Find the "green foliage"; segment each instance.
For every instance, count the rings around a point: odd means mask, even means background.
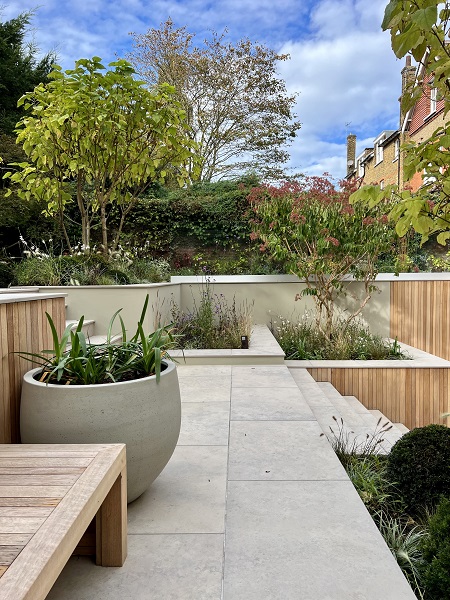
[[[392,425],[387,421],[383,423],[381,416],[378,420],[374,431],[362,436],[357,435],[350,429],[345,424],[342,418],[339,419],[334,416],[332,417],[336,424],[334,428],[330,426],[330,434],[327,434],[327,438],[340,461],[346,470],[353,464],[355,460],[362,460],[366,458],[372,461],[372,456],[381,453],[385,433],[392,429]]]
[[[46,314],[52,332],[53,348],[40,353],[24,353],[20,355],[43,368],[38,375],[41,382],[63,385],[78,385],[101,384],[142,378],[155,374],[158,382],[162,368],[162,358],[168,357],[168,350],[176,344],[169,328],[160,328],[148,335],[143,332],[143,324],[149,300],[148,294],[135,333],[131,339],[127,339],[125,326],[119,314],[121,309],[114,314],[110,322],[106,342],[102,344],[90,344],[82,330],[84,316],[81,317],[74,331],[69,324],[60,338],[50,315]],[[113,330],[115,319],[119,316],[122,340],[118,342],[114,341]]]
[[[393,517],[381,511],[376,517],[376,521],[379,529],[385,541],[417,596],[423,600],[423,580],[422,576],[423,562],[422,542],[426,538],[427,532],[418,525],[411,526],[411,524],[400,518]],[[427,593],[426,598],[430,598]],[[439,597],[439,600],[443,600],[443,598]]]
[[[286,148],[292,141],[301,125],[293,111],[296,95],[288,95],[285,83],[277,74],[278,64],[288,59],[288,55],[278,54],[266,46],[243,39],[233,43],[226,40],[227,32],[221,35],[214,32],[199,46],[193,46],[193,34],[187,31],[185,27],[175,29],[170,18],[158,28],[149,29],[145,34],[132,34],[134,39],[134,51],[130,58],[139,73],[152,86],[162,81],[168,82],[177,89],[178,97],[187,114],[191,138],[196,140],[202,168],[191,174],[192,181],[206,181],[231,176],[251,169],[264,177],[280,177],[283,166],[289,158]]]
[[[141,259],[129,258],[125,255],[113,256],[106,258],[102,255],[93,253],[86,254],[54,256],[51,252],[47,254],[40,251],[33,245],[31,254],[16,265],[14,271],[18,285],[58,286],[73,285],[123,285],[131,283],[151,283],[169,280],[169,264],[162,259]]]
[[[157,283],[170,280],[170,265],[165,259],[138,259],[133,260],[132,264],[127,268],[130,283]]]
[[[238,307],[234,296],[230,305],[224,295],[214,293],[211,285],[207,281],[202,289],[199,303],[193,296],[193,311],[180,311],[177,305],[172,301],[171,311],[173,331],[179,337],[179,345],[184,349],[192,349],[241,348],[241,336],[245,335],[250,339],[252,325],[251,312],[252,306],[245,303]]]
[[[447,121],[443,126],[438,128],[426,139],[419,143],[411,142],[404,145],[404,180],[410,180],[415,173],[425,172],[426,176],[420,189],[413,193],[409,190],[399,190],[397,186],[387,186],[383,191],[377,186],[365,186],[353,195],[353,200],[361,200],[373,207],[386,199],[396,200],[390,216],[396,223],[397,233],[402,237],[411,228],[421,235],[423,242],[436,235],[438,243],[445,244],[450,237],[450,181],[448,167],[448,150],[450,143],[450,125]],[[409,53],[418,62],[422,64],[422,79],[427,78],[438,91],[438,99],[445,99],[444,115],[449,111],[450,85],[450,48],[447,42],[450,31],[450,3],[437,0],[391,0],[386,8],[382,26],[384,30],[390,30],[392,47],[398,59]],[[402,98],[402,108],[406,111],[413,107],[424,91],[423,85],[415,85]]]
[[[422,542],[422,548],[425,564],[423,570],[423,577],[426,593],[427,600],[450,600],[450,497],[446,498],[442,498],[437,507],[435,514],[431,516],[428,525],[428,535]]]
[[[39,50],[33,43],[26,43],[25,39],[29,31],[33,12],[24,12],[9,21],[0,22],[0,133],[12,135],[16,124],[23,114],[22,109],[17,106],[17,102],[22,95],[31,90],[40,83],[46,81],[51,69],[51,65],[55,58],[54,53],[50,53],[38,60]],[[0,137],[0,156],[3,156],[4,161],[8,162],[3,153],[4,151],[3,141]]]
[[[379,455],[365,455],[361,456],[352,456],[346,463],[346,470],[349,477],[359,494],[366,507],[372,515],[383,510],[389,510],[394,506],[399,504],[395,487],[388,478],[386,471],[387,469],[385,456]]]
[[[275,261],[260,253],[258,248],[252,247],[243,247],[236,244],[229,249],[225,251],[206,249],[193,255],[175,256],[173,262],[175,269],[175,273],[181,275],[239,275],[243,274],[252,275],[267,275],[283,273],[282,266]]]
[[[284,352],[287,360],[372,360],[401,359],[408,358],[401,351],[399,345],[395,342],[390,342],[380,336],[371,334],[368,327],[358,320],[348,323],[343,318],[333,321],[329,337],[316,327],[310,316],[306,314],[299,320],[291,320],[283,318],[272,321],[271,330]]]
[[[16,282],[13,265],[8,261],[4,260],[0,260],[0,288],[5,288],[15,284]]]
[[[111,69],[106,71],[98,57],[76,61],[74,69],[63,72],[59,66],[54,66],[49,84],[37,86],[34,91],[24,95],[19,102],[28,112],[18,126],[18,142],[22,144],[29,163],[19,163],[20,171],[8,174],[11,181],[17,185],[17,193],[28,201],[34,197],[47,204],[47,213],[57,218],[70,252],[73,248],[65,228],[66,207],[71,204],[74,192],[82,228],[82,241],[85,249],[91,248],[91,229],[97,218],[100,222],[103,251],[106,256],[111,245],[113,250],[117,247],[123,224],[139,195],[153,181],[164,181],[169,171],[177,177],[180,185],[184,184],[188,175],[184,165],[192,157],[191,150],[192,144],[185,132],[185,115],[175,97],[175,90],[165,83],[150,92],[144,89],[142,82],[135,79],[135,73],[130,64],[121,59],[110,64]],[[108,238],[108,209],[114,205],[120,213],[119,225],[111,244]]]
[[[284,263],[286,271],[294,274],[305,280],[307,289],[299,294],[296,299],[308,294],[314,299],[316,310],[316,325],[330,339],[336,297],[346,294],[345,279],[349,274],[364,282],[364,292],[358,303],[358,307],[347,319],[348,323],[359,314],[375,289],[374,282],[377,272],[377,259],[380,254],[391,251],[397,238],[384,213],[387,208],[379,206],[369,209],[360,202],[350,206],[348,200],[351,189],[346,182],[340,191],[335,189],[331,180],[325,177],[305,177],[300,181],[286,183],[279,187],[263,186],[253,189],[249,198],[255,213],[253,237],[261,239],[263,243],[261,249]]]
[[[388,475],[391,481],[395,482],[408,510],[416,514],[424,507],[432,508],[436,506],[441,495],[450,496],[450,429],[442,425],[429,425],[425,427],[413,429],[396,442],[391,451],[388,458]]]
[[[257,181],[253,178],[244,177],[234,181],[225,181],[213,183],[198,183],[186,188],[174,189],[160,187],[152,190],[144,197],[139,199],[131,214],[133,219],[123,228],[126,238],[132,246],[145,246],[147,251],[157,253],[172,253],[179,247],[204,248],[209,246],[221,251],[237,244],[248,245],[250,230],[248,219],[248,204],[246,199],[251,187]],[[116,214],[112,222],[115,227],[120,215]]]

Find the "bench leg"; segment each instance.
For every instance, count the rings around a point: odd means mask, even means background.
[[[127,556],[127,486],[126,469],[124,469],[115,482],[96,515],[96,564],[103,566],[122,566]]]

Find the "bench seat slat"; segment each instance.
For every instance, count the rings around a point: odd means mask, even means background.
[[[35,533],[46,520],[46,518],[32,517],[0,517],[0,533]]]
[[[29,533],[25,534],[13,533],[6,534],[0,534],[0,545],[4,546],[11,545],[15,546],[19,545],[23,545],[27,544],[30,540],[33,534]]]
[[[0,546],[0,565],[5,566],[9,566],[16,558],[23,549],[25,545],[21,545],[15,546],[10,545],[6,546]]]
[[[25,498],[21,497],[13,498],[15,497],[0,497],[0,507],[9,507],[18,506],[22,507],[27,506],[56,506],[60,502],[61,498],[49,497],[29,497]]]
[[[82,474],[86,465],[82,467],[62,466],[32,467],[0,467],[0,475],[15,475],[13,474],[22,475],[55,475],[59,474],[63,475],[68,474]]]
[[[90,456],[76,456],[60,457],[62,456],[52,457],[39,455],[34,457],[22,456],[7,456],[9,457],[0,456],[0,467],[14,468],[21,467],[87,467],[92,462],[93,458]]]
[[[0,498],[16,497],[31,498],[46,497],[59,498],[63,498],[72,487],[67,485],[53,486],[49,485],[45,486],[6,486],[0,485]]]
[[[54,508],[55,507],[49,506],[25,506],[3,507],[0,506],[0,517],[19,517],[23,516],[32,517],[48,517]]]
[[[45,474],[39,475],[27,474],[1,475],[1,482],[2,486],[32,486],[36,485],[43,486],[72,486],[81,474]]]

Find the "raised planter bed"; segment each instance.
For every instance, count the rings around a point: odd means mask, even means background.
[[[169,353],[175,360],[181,364],[194,365],[212,365],[216,364],[229,365],[244,365],[249,364],[256,365],[272,365],[283,364],[284,360],[284,353],[276,340],[266,325],[254,325],[250,339],[249,349],[215,349],[183,350],[173,350]]]

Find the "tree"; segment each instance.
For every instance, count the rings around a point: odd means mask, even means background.
[[[22,198],[45,200],[48,214],[56,216],[64,233],[68,249],[73,251],[65,225],[66,207],[74,195],[81,220],[83,246],[88,250],[91,245],[91,230],[97,216],[100,221],[103,253],[116,249],[125,219],[143,191],[154,181],[163,181],[169,170],[176,171],[181,186],[188,175],[183,165],[192,157],[190,140],[184,134],[184,113],[174,95],[174,89],[165,83],[149,92],[143,86],[143,82],[134,78],[135,72],[127,61],[119,60],[110,64],[111,69],[103,73],[105,69],[99,57],[77,60],[74,69],[63,72],[59,66],[54,66],[50,84],[37,86],[34,91],[24,95],[19,102],[29,114],[22,119],[18,126],[18,142],[22,143],[29,162],[19,164],[20,171],[8,174]],[[111,245],[108,236],[108,210],[113,204],[120,210],[119,224]]]
[[[449,168],[450,122],[446,121],[444,126],[434,131],[431,137],[418,144],[410,142],[401,147],[404,152],[404,177],[407,182],[416,172],[424,172],[426,176],[420,189],[413,193],[408,189],[400,191],[397,186],[387,186],[383,191],[377,186],[365,186],[353,195],[351,201],[362,200],[372,207],[388,198],[396,201],[389,217],[395,220],[397,233],[402,237],[412,228],[422,235],[422,243],[437,233],[437,241],[443,245],[450,237],[450,173]],[[397,57],[402,58],[409,53],[422,67],[422,73],[432,79],[432,86],[438,89],[438,98],[445,99],[445,115],[450,107],[450,46],[448,42],[450,31],[450,3],[437,0],[391,0],[386,8],[382,28],[390,31],[392,48]],[[416,80],[416,85],[403,96],[402,107],[405,111],[413,107],[423,91],[423,82]]]
[[[255,214],[253,237],[262,239],[261,251],[266,251],[278,260],[283,261],[287,270],[305,280],[306,289],[295,298],[299,299],[304,295],[312,296],[315,302],[317,327],[330,339],[334,316],[336,298],[347,293],[344,283],[349,274],[364,282],[363,297],[356,298],[358,305],[355,311],[347,317],[346,324],[358,316],[375,290],[374,281],[378,272],[377,259],[380,254],[392,251],[396,238],[395,233],[381,207],[369,209],[360,202],[351,207],[347,199],[353,190],[349,182],[341,182],[341,190],[336,190],[329,178],[325,177],[305,177],[300,181],[286,183],[279,187],[265,185],[252,190],[250,198]]]
[[[12,134],[16,124],[23,114],[22,109],[17,107],[17,102],[22,95],[31,90],[38,84],[46,81],[51,69],[51,65],[55,58],[54,53],[48,53],[42,59],[37,59],[38,49],[33,43],[25,44],[25,39],[33,14],[32,12],[24,12],[17,17],[5,22],[0,22],[0,132]]]
[[[175,86],[180,100],[187,113],[191,137],[197,142],[202,165],[197,175],[191,172],[191,179],[209,181],[250,170],[263,177],[279,177],[289,157],[286,147],[292,140],[300,126],[292,111],[296,98],[287,94],[285,82],[277,77],[276,70],[278,62],[288,60],[288,55],[279,55],[265,46],[243,39],[234,44],[226,41],[226,35],[213,32],[210,39],[205,40],[203,47],[193,45],[193,35],[184,27],[176,29],[169,18],[159,29],[150,29],[144,34],[132,33],[135,48],[129,58],[141,76],[152,86],[163,81]]]

